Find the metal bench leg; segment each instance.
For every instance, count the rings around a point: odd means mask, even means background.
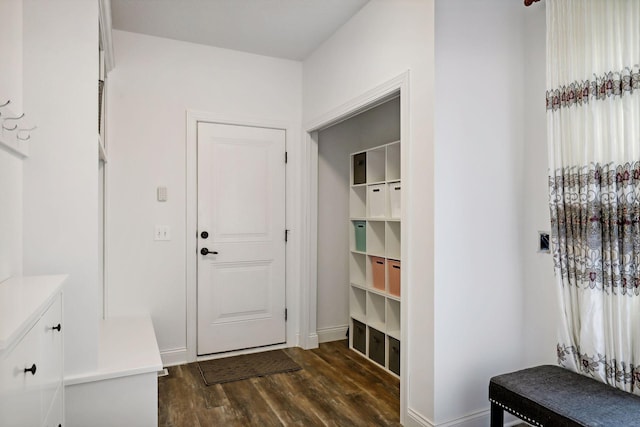
[[[504,421],[504,415],[503,411],[501,407],[494,403],[491,403],[491,419],[490,426],[493,427],[503,427]]]

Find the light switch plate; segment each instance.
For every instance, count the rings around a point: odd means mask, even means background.
[[[171,240],[170,227],[166,225],[156,225],[155,227],[155,231],[154,240],[159,241],[167,241]]]
[[[157,200],[160,202],[165,202],[168,200],[167,187],[163,186],[159,186],[161,187],[157,187]]]

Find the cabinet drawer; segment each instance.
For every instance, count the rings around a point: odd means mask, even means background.
[[[45,427],[58,427],[63,425],[63,402],[62,398],[63,392],[63,387],[61,383],[58,388],[54,392],[54,397],[52,403],[47,416],[42,425]]]
[[[41,415],[40,372],[41,368],[39,358],[40,337],[35,326],[0,360],[0,418],[2,425],[11,426],[36,426],[42,423]],[[35,365],[35,375],[24,370],[30,368]]]
[[[41,379],[40,377],[42,392],[42,407],[41,412],[44,418],[49,411],[55,393],[62,381],[63,370],[62,351],[62,335],[64,332],[62,322],[62,305],[61,300],[58,296],[47,310],[36,326],[42,340],[41,347]]]

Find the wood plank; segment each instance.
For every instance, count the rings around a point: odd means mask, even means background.
[[[159,427],[250,426],[363,426],[399,426],[399,380],[348,349],[345,341],[321,344],[319,349],[308,351],[297,348],[290,348],[285,350],[303,369],[295,372],[278,374],[206,387],[196,363],[169,368],[169,376],[159,378]]]

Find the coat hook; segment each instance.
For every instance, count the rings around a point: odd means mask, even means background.
[[[30,128],[21,128],[17,130],[16,138],[23,141],[30,139],[30,135],[29,133],[26,137],[22,137],[21,135],[21,132],[30,132],[38,128],[36,127],[38,126],[34,126]]]
[[[4,119],[5,121],[10,120],[18,120],[22,119],[25,115],[25,113],[20,114],[19,116],[15,117],[8,117]]]
[[[5,107],[11,103],[11,100],[7,100],[7,102],[1,105],[0,104],[0,108],[1,108]]]
[[[16,124],[13,128],[9,128],[4,125],[4,122],[11,120],[18,120],[22,119],[25,115],[24,112],[17,117],[9,117],[5,118],[3,124],[2,123],[2,128],[5,130],[12,131],[17,129],[18,125]]]

